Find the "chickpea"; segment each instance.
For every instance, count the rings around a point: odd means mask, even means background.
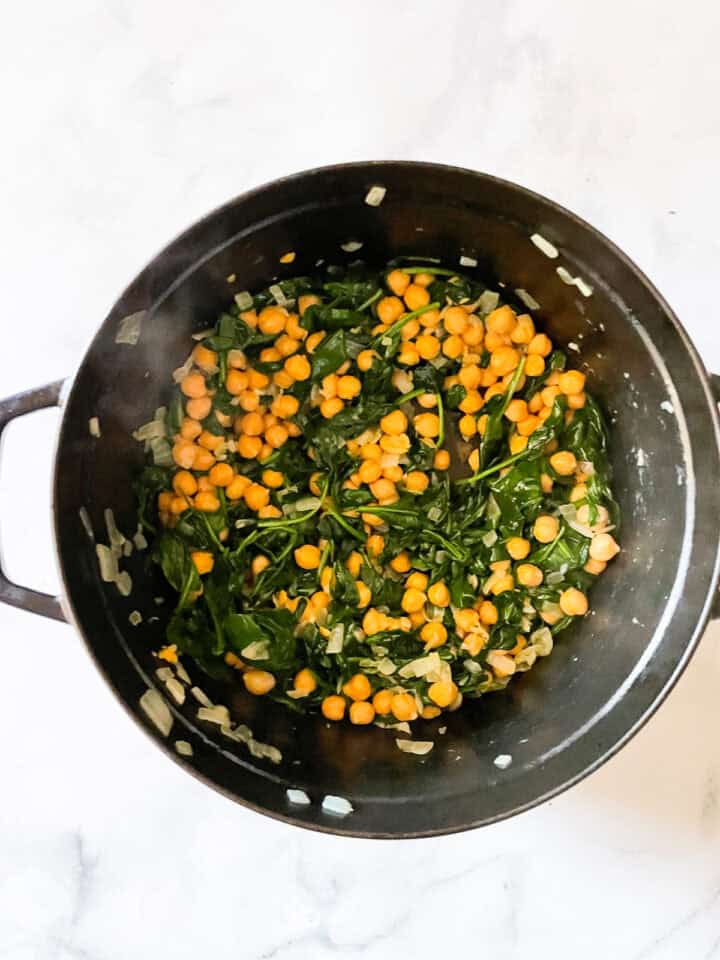
[[[439,418],[436,414],[430,413],[418,414],[414,419],[413,424],[416,432],[419,436],[427,438],[433,438],[439,436],[440,424]]]
[[[220,509],[220,501],[213,493],[207,492],[198,492],[194,499],[194,508],[202,512],[213,513]]]
[[[191,497],[197,492],[198,486],[196,478],[187,470],[180,470],[174,475],[172,483],[173,489],[177,495]]]
[[[429,602],[438,607],[447,607],[450,602],[450,596],[448,588],[443,581],[438,581],[430,586],[428,590],[428,598]]]
[[[218,463],[213,466],[209,472],[208,477],[210,481],[214,486],[221,487],[227,487],[232,481],[234,477],[234,472],[232,467],[226,463]]]
[[[521,435],[519,433],[512,436],[509,441],[509,449],[511,454],[514,455],[523,451],[527,446],[529,437]]]
[[[429,334],[425,334],[418,337],[416,341],[416,347],[419,354],[422,359],[427,360],[433,359],[438,356],[441,347],[440,342],[434,335]]]
[[[461,368],[458,374],[458,380],[466,390],[475,390],[481,385],[482,379],[482,370],[477,364],[473,363],[465,365]]]
[[[458,693],[458,688],[454,682],[445,680],[447,681],[437,681],[432,683],[428,689],[428,697],[438,706],[442,708],[448,707],[455,699]]]
[[[360,701],[351,703],[349,710],[349,718],[351,723],[355,725],[368,725],[372,723],[375,717],[375,710],[371,703]]]
[[[549,543],[553,541],[559,532],[559,522],[556,517],[549,515],[541,515],[536,518],[533,528],[533,535],[536,540],[541,543]]]
[[[477,629],[479,625],[479,615],[477,611],[471,608],[465,608],[454,611],[455,624],[457,629],[466,632]]]
[[[393,454],[404,454],[410,449],[410,440],[406,433],[399,435],[383,435],[380,439],[380,447],[383,452]]]
[[[528,344],[532,339],[535,334],[535,327],[532,319],[527,313],[517,317],[517,322],[515,327],[510,334],[510,338],[513,343],[520,344]]]
[[[344,402],[338,397],[331,397],[323,400],[320,405],[320,412],[325,419],[330,419],[337,415],[344,407]]]
[[[530,542],[526,539],[521,537],[512,537],[506,541],[506,549],[513,560],[521,560],[528,556],[531,548]]]
[[[295,563],[302,569],[307,570],[317,569],[319,567],[321,554],[320,550],[316,545],[306,544],[295,549],[294,554]]]
[[[401,410],[397,409],[383,417],[380,421],[380,428],[385,434],[392,435],[401,435],[407,430],[408,422],[406,415]]]
[[[528,405],[524,400],[518,399],[512,399],[508,405],[505,414],[508,420],[514,423],[518,423],[526,419],[528,415]]]
[[[476,448],[469,453],[468,460],[468,464],[474,473],[479,470],[479,449]],[[481,425],[478,423],[478,427]],[[481,420],[484,418],[480,418]]]
[[[411,340],[416,337],[420,330],[420,322],[416,319],[411,319],[404,324],[401,329],[401,340]]]
[[[429,487],[429,478],[424,472],[415,470],[417,471],[410,471],[407,475],[405,482],[406,489],[412,493],[422,493]]]
[[[401,602],[402,609],[407,613],[413,613],[422,609],[426,600],[426,595],[421,591],[413,588],[409,588],[404,593]]]
[[[313,672],[307,668],[303,668],[294,676],[293,685],[295,691],[303,696],[307,696],[314,692],[317,687],[317,681]]]
[[[389,326],[395,322],[402,316],[405,311],[402,301],[396,296],[388,296],[381,299],[377,305],[377,315],[381,323]]]
[[[489,626],[498,622],[498,611],[496,606],[489,600],[483,600],[479,607],[479,618],[482,624]]]
[[[306,356],[295,354],[286,359],[284,365],[284,370],[297,381],[305,381],[311,376],[311,366]]]
[[[482,321],[478,317],[471,315],[468,319],[468,325],[462,336],[465,344],[469,347],[478,347],[482,344],[484,337],[484,327]]]
[[[490,360],[490,368],[499,376],[503,376],[515,370],[520,360],[519,352],[515,348],[503,346],[491,353]]]
[[[368,537],[366,545],[368,553],[373,556],[379,556],[384,549],[385,544],[383,536],[378,534],[374,534]]]
[[[362,628],[366,635],[371,636],[381,631],[385,628],[385,616],[375,609],[370,609],[365,614],[362,621]]]
[[[402,573],[408,572],[411,568],[411,564],[409,556],[406,551],[403,551],[390,561],[390,566],[395,572]]]
[[[424,644],[427,651],[436,649],[445,644],[447,640],[447,631],[444,625],[438,621],[432,621],[425,624],[420,631],[420,637]]]
[[[450,463],[450,456],[448,450],[439,450],[435,453],[433,465],[436,470],[448,470]]]
[[[568,476],[574,474],[577,466],[577,462],[575,456],[569,451],[559,451],[551,456],[549,461],[551,466],[556,473],[561,476]]]
[[[299,402],[295,396],[284,394],[275,398],[271,405],[271,412],[276,416],[282,419],[287,419],[293,416],[298,412],[299,406]]]
[[[462,307],[456,306],[450,306],[445,312],[443,318],[443,324],[447,332],[454,335],[461,336],[465,331],[468,325],[468,314]]]
[[[192,399],[203,397],[207,394],[207,388],[205,378],[202,373],[190,373],[184,377],[180,384],[181,392],[187,397]]]
[[[238,438],[236,449],[240,456],[246,459],[255,459],[260,455],[263,444],[260,437],[254,436],[243,435]]]
[[[311,294],[303,294],[298,299],[298,308],[301,316],[303,316],[307,309],[311,306],[317,305],[321,302],[318,296]]]
[[[231,500],[237,500],[241,498],[246,488],[252,483],[245,475],[236,475],[230,484],[226,488],[226,496]]]
[[[601,561],[589,558],[583,568],[586,572],[596,576],[604,572],[607,566],[606,562]]]
[[[196,420],[186,417],[183,421],[180,430],[180,435],[182,439],[191,441],[196,439],[202,432],[202,425]]]
[[[609,515],[607,509],[601,505],[596,507],[596,516],[593,522],[593,526],[603,526],[609,522]],[[584,504],[577,509],[577,521],[582,524],[590,525],[591,510],[589,504]]]
[[[426,591],[428,584],[428,578],[426,574],[415,571],[406,579],[406,588],[413,588],[420,591]]]
[[[456,359],[462,355],[464,348],[464,343],[462,339],[459,335],[452,334],[445,339],[442,344],[442,353],[450,359]]]
[[[486,318],[486,326],[489,331],[507,336],[511,334],[516,325],[516,316],[512,308],[507,305],[504,305],[492,311]]]
[[[552,352],[552,344],[547,335],[541,333],[535,335],[531,340],[527,346],[527,353],[533,355],[538,355],[544,358]]]
[[[575,588],[570,588],[560,593],[559,604],[562,611],[566,616],[582,616],[586,614],[588,610],[588,601],[586,595],[581,591]]]
[[[458,422],[458,428],[464,439],[468,439],[477,433],[477,422],[475,417],[469,414],[465,414]]]
[[[612,536],[607,533],[600,533],[593,536],[589,550],[590,559],[606,563],[619,553],[620,548]]]
[[[410,275],[399,269],[394,269],[387,275],[386,280],[389,289],[398,297],[402,297],[411,282]]]
[[[362,386],[360,381],[357,377],[350,375],[346,375],[339,378],[337,388],[338,396],[344,400],[349,400],[354,398],[361,392]]]
[[[529,588],[540,586],[543,581],[543,574],[540,568],[533,564],[523,563],[516,568],[515,574],[520,585]]]
[[[570,370],[560,374],[558,385],[560,391],[564,394],[568,396],[580,394],[584,391],[586,377],[582,372],[575,370]]]
[[[263,308],[258,316],[258,326],[261,332],[266,335],[277,335],[281,333],[285,330],[288,315],[286,309],[276,306],[267,306]]]
[[[383,716],[390,714],[393,695],[389,690],[384,689],[376,692],[372,700],[372,704],[376,714]]]
[[[343,692],[350,700],[361,701],[366,700],[370,697],[372,692],[370,682],[365,674],[357,673],[350,678],[343,686]]]
[[[392,481],[394,483],[399,483],[404,477],[404,471],[400,465],[390,465],[382,468],[382,473],[385,478]]]
[[[396,719],[401,722],[414,721],[417,717],[417,709],[414,697],[408,693],[398,693],[393,695],[391,702],[391,712]]]
[[[372,599],[372,593],[366,584],[361,580],[356,580],[355,584],[358,592],[358,603],[357,605],[359,609],[363,609],[369,605]]]
[[[191,554],[191,558],[198,574],[203,575],[210,573],[212,571],[214,564],[214,557],[212,553],[207,551],[193,551]]]
[[[252,483],[243,491],[243,499],[250,510],[257,511],[268,505],[270,494],[269,490],[261,485],[256,483]]]
[[[334,721],[339,721],[343,719],[346,707],[346,702],[343,697],[336,695],[329,695],[323,699],[321,706],[321,712],[326,719]]]
[[[416,366],[420,361],[420,354],[413,344],[405,343],[404,342],[397,357],[397,362],[407,366]]]
[[[174,445],[172,451],[173,461],[180,467],[186,469],[192,468],[195,456],[199,448],[193,442],[185,440],[179,440]]]
[[[368,349],[360,352],[357,357],[356,361],[358,368],[361,372],[368,372],[372,367],[374,360],[377,355],[373,350]]]
[[[396,489],[395,484],[382,477],[372,483],[370,486],[371,491],[376,500],[380,500],[391,497],[396,496]]]
[[[538,354],[527,355],[525,367],[525,374],[529,377],[535,377],[539,376],[544,372],[545,364],[543,357]]]
[[[252,668],[247,670],[243,674],[243,682],[248,692],[256,696],[264,695],[270,692],[274,687],[276,683],[275,677],[267,671]]]
[[[266,443],[273,449],[278,449],[286,443],[289,437],[288,431],[284,425],[280,424],[275,424],[266,429],[265,434]]]
[[[410,311],[414,311],[423,307],[430,303],[430,295],[428,290],[422,286],[416,283],[411,283],[407,288],[403,296],[405,303]]]

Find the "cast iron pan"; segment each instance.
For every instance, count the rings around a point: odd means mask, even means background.
[[[631,737],[662,701],[687,663],[708,617],[717,582],[720,509],[718,418],[707,375],[688,337],[664,300],[626,256],[592,227],[550,201],[513,184],[474,172],[437,165],[384,162],[343,165],[304,172],[245,194],[210,214],[166,247],[129,286],[103,323],[64,398],[55,470],[53,512],[64,597],[59,601],[0,580],[0,600],[75,623],[105,680],[133,716],[173,759],[210,785],[248,807],[298,825],[340,834],[379,837],[427,837],[481,826],[530,808],[589,774]],[[573,352],[611,418],[615,489],[623,512],[622,551],[591,594],[594,613],[561,636],[552,655],[500,693],[466,705],[458,713],[421,725],[419,736],[437,741],[426,758],[404,755],[387,732],[296,717],[280,707],[192,674],[216,702],[223,702],[262,739],[282,749],[280,766],[256,759],[196,717],[194,701],[175,708],[173,732],[164,740],[138,708],[139,697],[154,681],[153,649],[160,648],[166,608],[152,602],[165,588],[140,553],[128,562],[136,587],[128,600],[100,581],[94,551],[78,516],[83,505],[100,535],[104,508],[111,505],[122,530],[135,530],[131,481],[143,454],[129,434],[168,398],[171,371],[185,359],[191,332],[209,326],[234,290],[264,287],[279,272],[278,257],[290,249],[299,255],[287,274],[308,271],[320,257],[337,264],[356,256],[339,249],[348,239],[362,241],[364,258],[378,265],[399,254],[433,255],[455,265],[461,252],[480,261],[476,272],[488,281],[526,290],[542,305],[536,313],[554,340]],[[0,410],[0,428],[18,414],[60,402],[60,384],[7,400]],[[138,346],[117,345],[114,339],[122,317],[146,310]],[[326,793],[348,798],[355,811],[343,819],[320,810]],[[562,282],[555,270],[559,263],[594,287],[590,298]],[[560,260],[549,260],[528,239],[538,231],[561,249]],[[369,207],[363,200],[372,184],[388,189],[381,207]],[[313,801],[308,807],[292,807],[286,788],[303,788]],[[191,742],[194,755],[181,759],[172,747],[177,738]],[[90,437],[87,420],[97,415],[102,423],[102,439]],[[147,622],[133,629],[127,615],[139,609]],[[505,771],[493,764],[499,753],[513,756]],[[232,272],[239,278],[234,289],[225,280]]]

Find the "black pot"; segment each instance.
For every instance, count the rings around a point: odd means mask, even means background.
[[[556,794],[595,769],[631,737],[659,705],[684,669],[707,621],[717,582],[720,511],[718,415],[706,372],[689,338],[667,304],[632,262],[601,234],[566,210],[518,186],[469,171],[434,165],[389,162],[352,164],[310,171],[264,186],[219,208],[176,239],[147,266],[121,297],[96,335],[64,400],[54,482],[55,533],[64,593],[61,601],[0,580],[0,600],[46,615],[74,621],[103,676],[130,713],[174,760],[221,792],[250,807],[294,824],[335,833],[377,837],[427,836],[468,829],[518,813]],[[164,740],[138,707],[139,698],[155,681],[153,651],[162,645],[164,610],[152,601],[164,589],[139,552],[128,561],[136,588],[128,600],[100,581],[94,550],[78,515],[85,505],[99,538],[104,540],[103,508],[112,506],[121,530],[134,531],[133,477],[143,454],[130,435],[168,396],[171,371],[187,357],[190,332],[209,326],[232,292],[225,277],[236,272],[240,289],[262,287],[279,271],[278,257],[290,249],[299,254],[288,274],[302,273],[322,257],[337,263],[358,256],[339,249],[349,239],[363,241],[362,254],[378,265],[399,254],[433,255],[453,265],[461,253],[476,257],[481,277],[529,291],[542,307],[536,312],[555,341],[578,353],[592,389],[613,418],[612,447],[616,491],[623,514],[622,551],[591,594],[594,613],[561,636],[552,655],[499,694],[490,695],[426,726],[419,736],[435,739],[435,749],[423,759],[401,753],[388,732],[295,717],[283,708],[193,676],[212,696],[284,753],[279,767],[257,759],[196,718],[194,700],[176,708],[171,736]],[[11,398],[0,406],[0,428],[21,413],[62,402],[60,383]],[[138,346],[117,345],[114,339],[122,317],[146,310]],[[348,798],[355,811],[344,819],[321,811],[326,793]],[[550,260],[528,240],[537,231],[561,249],[560,260]],[[593,286],[588,298],[559,278],[558,263]],[[302,787],[313,801],[302,809],[288,804],[286,787]],[[388,189],[382,206],[370,207],[363,199],[375,183]],[[192,743],[193,757],[179,758],[172,746],[177,738]],[[97,415],[103,438],[90,437],[87,420]],[[133,608],[146,616],[140,628],[127,623]],[[507,770],[493,763],[500,753],[513,756]]]

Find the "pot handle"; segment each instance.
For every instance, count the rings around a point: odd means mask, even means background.
[[[4,571],[2,564],[2,554],[0,550],[0,601],[7,604],[60,621],[66,621],[58,597],[18,585],[9,580]],[[60,399],[64,381],[61,380],[36,389],[17,394],[0,402],[0,453],[2,446],[2,435],[6,426],[16,418],[37,410],[60,405]]]

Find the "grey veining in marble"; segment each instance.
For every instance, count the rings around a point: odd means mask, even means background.
[[[709,366],[720,369],[720,330],[715,283],[720,255],[720,114],[718,110],[720,6],[705,0],[589,4],[541,0],[335,3],[145,2],[138,0],[31,0],[6,6],[0,37],[0,182],[3,357],[1,389],[6,394],[68,374],[77,363],[97,323],[124,284],[168,238],[227,197],[273,177],[317,164],[380,157],[438,160],[486,170],[544,192],[592,221],[625,249],[662,289],[691,332]],[[0,744],[3,750],[0,813],[0,960],[115,960],[196,957],[301,960],[457,957],[464,953],[507,960],[530,957],[557,960],[709,960],[720,957],[720,750],[717,740],[720,631],[712,625],[686,674],[659,713],[625,750],[591,778],[543,808],[481,832],[428,841],[381,844],[311,835],[256,817],[212,793],[166,761],[115,705],[71,629],[3,607],[0,611]],[[15,578],[50,590],[55,583],[45,507],[55,414],[49,411],[10,429],[0,483],[0,518],[7,562]],[[17,332],[31,326],[41,347],[18,362]]]

